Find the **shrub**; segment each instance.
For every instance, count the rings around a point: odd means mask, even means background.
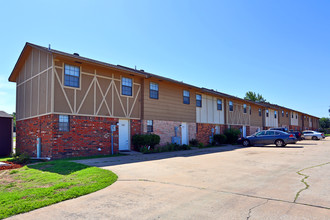
[[[145,134],[139,135],[141,134],[137,134],[132,137],[132,142],[135,148],[135,150],[140,151],[141,151],[141,148],[145,146],[150,146],[151,149],[154,149],[155,146],[160,143],[160,138],[158,135],[154,134]]]
[[[190,145],[193,146],[198,146],[199,143],[197,139],[191,139],[189,142]]]
[[[223,134],[215,134],[213,138],[216,143],[216,144],[221,145],[226,143],[227,139],[227,137]]]
[[[199,143],[198,146],[198,148],[204,148],[204,144],[203,143]]]
[[[12,156],[13,158],[9,161],[12,162],[20,164],[25,164],[29,162],[30,160],[30,156],[29,158],[28,154],[24,153],[22,154],[13,154]]]
[[[241,134],[240,130],[236,129],[228,129],[224,131],[224,135],[227,137],[227,143],[230,144],[236,144],[240,134]]]

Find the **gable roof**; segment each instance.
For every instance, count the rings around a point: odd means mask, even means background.
[[[13,116],[9,114],[4,111],[0,111],[0,118],[13,118]]]

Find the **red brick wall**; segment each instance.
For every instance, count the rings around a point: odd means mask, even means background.
[[[205,145],[209,144],[210,137],[212,134],[212,128],[214,128],[214,135],[215,133],[215,128],[216,126],[220,126],[220,133],[223,134],[224,130],[228,127],[225,125],[210,124],[206,123],[197,123],[196,125],[197,129],[196,138],[199,142],[204,144]]]
[[[117,125],[118,119],[114,118],[75,116],[70,116],[70,132],[63,132],[58,130],[58,115],[48,115],[46,116],[38,117],[17,122],[17,150],[20,152],[27,152],[30,156],[37,157],[36,145],[37,137],[41,137],[42,151],[42,157],[60,158],[81,156],[102,155],[111,154],[111,140],[110,125]],[[141,124],[140,120],[131,120],[131,135],[137,134],[141,132]],[[118,125],[114,135],[114,153],[118,152]]]

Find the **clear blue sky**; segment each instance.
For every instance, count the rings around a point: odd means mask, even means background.
[[[5,1],[1,3],[0,22],[1,26],[0,57],[0,109],[10,113],[15,111],[15,84],[8,82],[8,78],[25,43],[29,42],[44,46],[51,44],[51,48],[71,53],[77,52],[82,56],[106,62],[138,68],[156,74],[168,77],[201,87],[209,88],[240,97],[244,97],[245,93],[250,90],[262,94],[269,102],[285,106],[320,117],[327,116],[330,102],[330,1],[293,1],[281,0],[271,1],[255,0],[201,1],[156,0],[150,1],[69,1]]]

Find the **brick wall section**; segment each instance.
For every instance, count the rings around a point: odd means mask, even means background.
[[[210,137],[212,134],[212,128],[214,128],[214,135],[215,133],[215,128],[216,126],[220,126],[220,134],[223,134],[224,130],[228,127],[225,125],[216,124],[202,123],[198,123],[196,124],[197,128],[196,139],[201,143],[202,143],[205,145],[209,144]]]
[[[177,134],[178,137],[181,137],[181,131],[180,126],[182,122],[173,121],[153,120],[153,134],[156,134],[160,136],[160,145],[166,145],[167,143],[171,143],[171,139],[175,134],[174,127],[178,127],[179,128]],[[196,138],[196,124],[194,123],[187,123],[189,140]],[[142,120],[143,133],[147,133],[147,120]]]
[[[111,154],[111,144],[110,125],[117,125],[119,120],[115,118],[96,117],[74,116],[70,116],[70,132],[62,132],[58,131],[58,115],[51,114],[46,116],[38,117],[17,122],[17,150],[20,152],[27,152],[30,156],[35,157],[37,156],[37,152],[36,147],[37,137],[41,137],[42,151],[41,157],[49,157],[53,159],[69,157],[101,155]],[[141,132],[141,120],[130,120],[131,136]],[[114,153],[118,152],[118,125],[114,134]]]
[[[55,120],[54,115],[47,115],[45,116],[38,117],[15,122],[17,126],[16,135],[16,152],[21,153],[26,153],[32,157],[37,157],[37,139],[39,136],[42,140],[42,152],[41,157],[49,157],[52,153],[53,129],[55,126]]]

